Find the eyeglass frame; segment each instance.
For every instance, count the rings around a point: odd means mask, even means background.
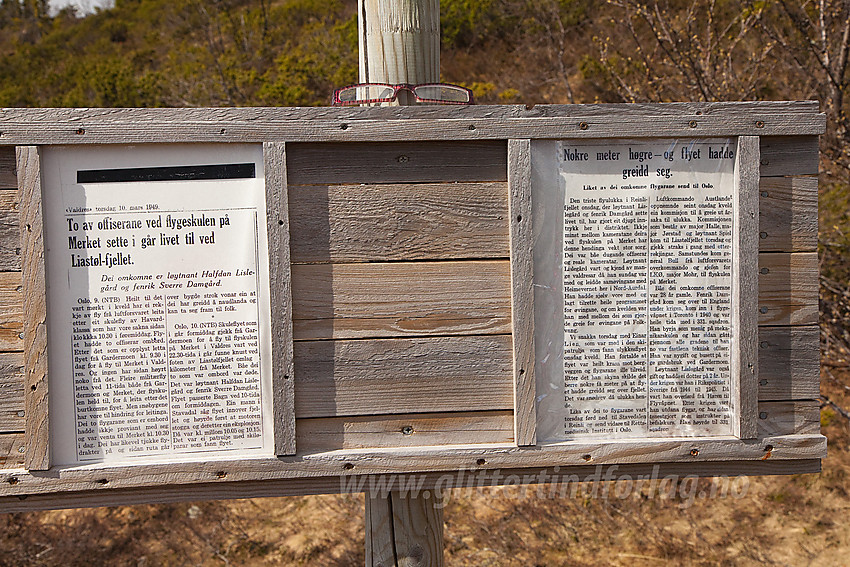
[[[414,84],[406,83],[394,84],[386,83],[370,82],[368,83],[358,83],[335,89],[333,93],[332,106],[350,106],[362,104],[369,104],[387,102],[392,102],[396,100],[400,91],[405,90],[411,93],[417,102],[432,103],[454,105],[475,105],[473,93],[470,89],[462,86],[448,83],[424,83]],[[465,91],[468,94],[469,100],[465,102],[423,98],[416,95],[413,89],[417,87],[426,87],[428,86],[444,86],[451,87]],[[339,98],[339,94],[344,90],[367,86],[380,86],[394,88],[392,98],[386,98],[368,99],[352,101],[343,101]]]

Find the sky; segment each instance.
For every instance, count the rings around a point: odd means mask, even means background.
[[[51,9],[58,10],[72,4],[77,7],[80,13],[92,13],[98,7],[109,7],[114,5],[114,0],[50,0]]]

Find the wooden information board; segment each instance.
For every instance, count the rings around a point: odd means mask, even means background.
[[[0,511],[371,490],[367,480],[381,476],[384,489],[446,487],[546,481],[615,466],[621,474],[739,475],[817,472],[827,447],[819,431],[817,228],[818,137],[826,125],[814,102],[696,104],[275,109],[0,109],[0,302]]]

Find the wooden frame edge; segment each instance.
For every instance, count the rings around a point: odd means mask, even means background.
[[[536,386],[534,369],[535,365],[533,287],[533,241],[531,173],[531,141],[527,139],[510,139],[508,143],[508,208],[510,232],[511,285],[514,404],[515,442],[519,446],[531,446],[536,444]]]
[[[20,221],[24,318],[25,425],[26,452],[24,465],[31,470],[45,470],[50,468],[47,337],[47,309],[42,201],[41,150],[35,146],[17,147],[16,156],[21,219]]]
[[[732,385],[735,409],[737,414],[733,427],[733,433],[741,439],[752,439],[757,437],[758,397],[758,279],[760,143],[758,136],[740,136],[738,140],[735,167],[735,182],[733,202],[733,289],[732,300],[733,332],[737,345],[732,354]]]
[[[268,142],[263,144],[269,265],[270,299],[272,315],[272,376],[275,455],[292,455],[296,453],[294,386],[293,335],[288,201],[285,142]]]

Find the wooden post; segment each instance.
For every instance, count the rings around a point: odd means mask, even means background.
[[[360,81],[397,84],[435,83],[440,81],[439,45],[440,39],[439,0],[358,0]],[[443,567],[443,518],[439,495],[427,491],[417,494],[393,491],[388,493],[367,493],[365,510],[366,528],[366,567]],[[402,91],[397,98],[397,104],[406,105],[414,102],[407,91]]]

